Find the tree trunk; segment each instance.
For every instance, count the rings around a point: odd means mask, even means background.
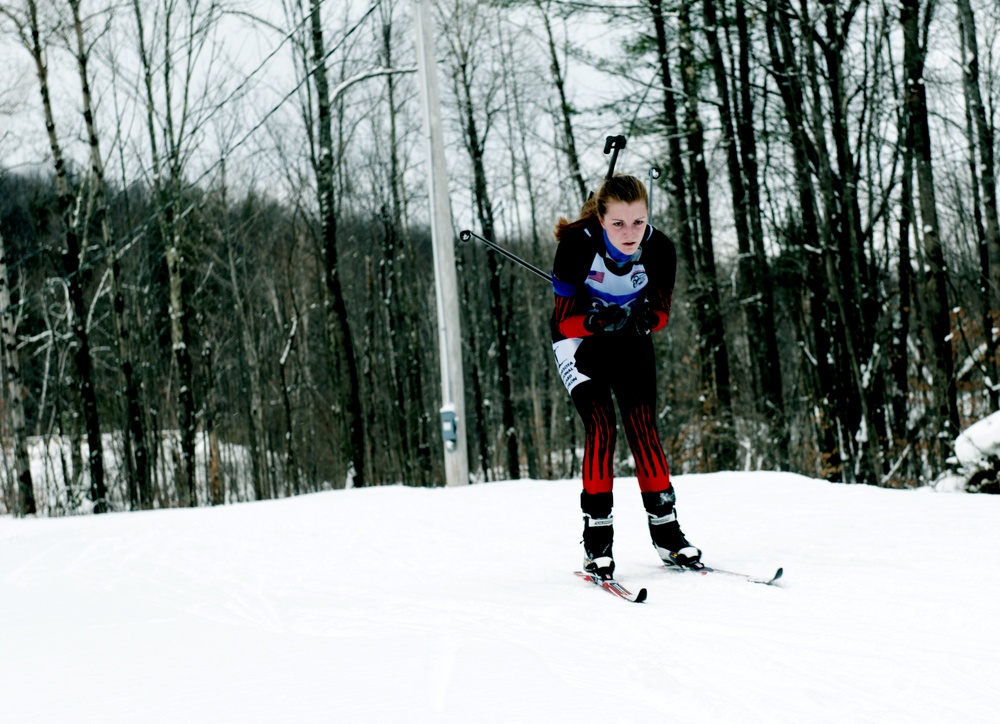
[[[853,5],[842,13],[838,3],[828,3],[825,12],[826,37],[822,47],[827,70],[830,131],[836,158],[836,168],[830,167],[824,172],[831,185],[827,215],[832,235],[831,254],[826,255],[827,277],[838,317],[842,372],[848,382],[846,393],[840,396],[841,418],[846,427],[845,441],[852,453],[854,473],[860,482],[880,484],[883,462],[869,396],[861,368],[869,363],[873,344],[874,325],[868,317],[873,310],[870,296],[874,289],[866,257],[860,241],[857,167],[850,144],[844,76],[844,55],[846,40],[842,34],[858,5]]]
[[[171,208],[165,212],[164,228],[167,236],[166,256],[168,276],[171,341],[178,374],[178,418],[181,440],[180,469],[176,471],[181,506],[197,507],[195,443],[197,425],[193,391],[193,364],[190,352],[190,314],[186,299],[185,280],[186,272],[178,227],[179,221]],[[169,187],[177,191],[181,187],[177,176]]]
[[[734,110],[730,98],[726,65],[718,36],[718,21],[714,0],[703,0],[706,37],[709,45],[719,101],[719,111],[727,153],[727,163],[740,261],[740,303],[746,314],[748,344],[759,389],[754,391],[754,404],[761,419],[766,420],[771,431],[767,455],[773,458],[780,468],[788,465],[788,440],[783,407],[783,395],[773,305],[773,294],[763,242],[763,232],[760,219],[760,205],[750,83],[748,30],[743,3],[737,2],[737,25],[740,38],[739,88],[741,92],[738,115]],[[740,144],[737,148],[737,124]]]
[[[225,504],[225,488],[222,476],[220,452],[216,427],[216,420],[218,413],[216,401],[214,369],[213,347],[211,343],[206,342],[202,350],[202,363],[204,371],[204,379],[205,389],[203,395],[205,403],[203,429],[208,442],[208,450],[207,481],[209,504],[213,506]]]
[[[461,284],[462,306],[467,318],[462,320],[462,328],[469,331],[465,355],[474,362],[463,366],[468,375],[473,399],[471,409],[474,415],[473,423],[468,426],[474,438],[483,482],[489,482],[491,463],[490,458],[486,416],[489,412],[485,403],[484,385],[481,376],[479,331],[487,326],[480,313],[481,305],[478,298],[474,296],[478,289],[477,281],[472,279],[460,256],[455,260],[458,268],[458,277]]]
[[[799,344],[803,351],[803,364],[807,369],[811,396],[816,402],[817,415],[813,415],[819,463],[818,473],[829,479],[841,479],[842,459],[836,435],[837,411],[834,402],[837,390],[830,340],[832,325],[824,267],[820,253],[824,243],[816,193],[811,171],[812,165],[818,165],[817,148],[808,137],[809,120],[803,102],[806,90],[802,80],[804,73],[798,64],[790,20],[794,13],[786,0],[768,0],[766,16],[766,29],[771,63],[783,103],[783,113],[788,127],[794,163],[794,174],[801,234],[792,238],[793,248],[806,270],[806,284],[803,290],[804,302],[808,304],[811,329],[807,334],[804,326]]]
[[[42,43],[35,0],[26,0],[29,15],[27,33],[21,28],[22,40],[34,59],[40,90],[50,149],[54,165],[59,208],[65,230],[65,247],[62,254],[63,270],[68,288],[71,313],[71,325],[77,344],[74,354],[78,385],[89,451],[90,495],[96,513],[106,512],[108,508],[100,422],[96,394],[93,381],[93,368],[88,331],[86,325],[86,307],[80,275],[83,252],[74,217],[75,198],[71,190],[61,146],[57,136],[49,89],[48,67],[45,61],[45,49]]]
[[[286,367],[294,343],[298,325],[297,317],[293,316],[290,323],[290,328],[286,345],[279,360],[279,368],[283,407],[285,418],[285,461],[286,479],[291,476],[292,488],[292,493],[297,496],[300,492],[300,480],[294,446],[294,432],[293,417],[288,377]]]
[[[153,69],[156,65],[148,52],[141,9],[138,0],[133,0],[132,6],[136,22],[138,47],[143,73],[147,128],[150,144],[153,186],[163,210],[160,229],[166,249],[167,288],[172,352],[178,375],[177,414],[181,440],[181,451],[175,476],[178,499],[181,506],[197,506],[195,445],[197,424],[194,397],[193,364],[190,349],[190,310],[187,299],[185,258],[181,225],[176,208],[183,186],[183,156],[181,148],[188,132],[187,102],[179,122],[175,124],[173,103],[174,63],[176,49],[173,45],[174,5],[169,5],[163,15],[163,36],[161,44],[164,50],[163,62],[159,65],[164,83],[162,104],[164,108],[162,135],[165,145],[165,160],[161,160],[159,147],[156,109],[158,99],[153,87]],[[184,36],[189,64],[198,39],[211,24],[206,24],[198,33]],[[188,73],[181,82],[187,101],[192,76]],[[165,162],[167,170],[167,179],[163,174]]]
[[[550,68],[553,82],[558,94],[560,115],[564,140],[563,150],[568,163],[570,178],[575,185],[579,193],[581,204],[587,200],[588,194],[581,172],[572,123],[573,110],[567,99],[565,88],[565,80],[561,66],[549,16],[547,4],[543,7],[541,0],[534,0],[542,18],[546,33],[547,43],[550,56]]]
[[[9,413],[12,433],[14,441],[14,464],[18,490],[16,514],[23,516],[36,514],[36,504],[27,443],[26,422],[23,403],[24,397],[24,387],[21,377],[20,355],[17,346],[16,334],[4,239],[0,229],[0,342],[2,342],[2,352],[0,356],[3,366],[3,379],[7,382]]]
[[[152,507],[152,494],[149,476],[148,451],[144,426],[136,361],[130,340],[129,325],[124,319],[124,297],[120,284],[121,268],[114,245],[114,237],[107,211],[106,179],[93,106],[88,67],[90,54],[85,42],[79,0],[69,0],[75,29],[77,67],[80,76],[84,118],[88,135],[91,169],[95,198],[93,220],[100,225],[105,253],[111,262],[112,311],[125,392],[123,435],[125,442],[125,460],[128,477],[129,498],[133,509],[139,508],[148,509]]]
[[[398,434],[401,475],[408,485],[426,486],[430,479],[430,460],[423,454],[421,416],[424,409],[422,392],[420,338],[416,328],[420,321],[417,299],[413,291],[414,254],[405,253],[412,245],[406,221],[405,200],[400,154],[398,92],[394,75],[389,74],[386,79],[389,133],[388,154],[389,165],[388,202],[382,204],[384,266],[380,270],[381,309],[386,329],[385,340],[387,345],[386,362],[393,387],[388,392],[392,426]],[[392,68],[397,60],[393,30],[392,7],[382,5],[381,54],[382,67]]]
[[[233,249],[229,244],[228,253],[228,266],[233,297],[233,307],[236,311],[240,333],[241,367],[243,372],[244,408],[247,422],[250,451],[252,481],[255,500],[262,500],[270,498],[269,487],[266,483],[266,448],[264,434],[262,388],[259,359],[250,320],[251,316],[244,307],[244,298],[236,267],[236,261]]]
[[[313,77],[317,95],[317,124],[319,157],[315,160],[323,243],[327,299],[327,322],[331,356],[335,359],[341,357],[347,372],[347,380],[336,380],[337,386],[347,395],[348,455],[350,466],[348,476],[356,487],[365,486],[364,425],[361,407],[359,378],[352,335],[347,317],[347,311],[341,285],[336,240],[337,232],[332,125],[333,116],[326,65],[326,56],[319,0],[310,0],[311,27],[314,70]]]
[[[531,169],[531,159],[527,143],[529,123],[524,106],[524,94],[513,55],[514,40],[508,35],[506,44],[508,48],[504,76],[506,94],[510,101],[508,108],[508,140],[511,168],[511,197],[515,200],[516,236],[520,238],[523,227],[520,211],[523,207],[518,195],[519,181],[523,180],[527,203],[531,258],[536,261],[542,258],[537,217],[537,191]],[[549,341],[547,331],[541,325],[530,323],[528,339],[516,340],[529,343],[526,362],[528,385],[526,393],[530,406],[530,430],[526,447],[528,477],[535,479],[548,477],[547,456],[542,454],[547,448],[544,402],[549,386],[539,387],[547,380],[546,371],[552,368],[548,353]],[[536,308],[539,298],[533,291],[523,296],[525,307],[523,311],[528,320],[536,321],[543,312]],[[515,365],[519,370],[523,365]]]
[[[933,439],[938,467],[942,466],[950,454],[951,445],[959,429],[957,394],[951,338],[950,311],[947,292],[947,272],[940,235],[936,203],[926,93],[923,76],[926,47],[920,41],[920,0],[902,0],[900,17],[904,35],[904,67],[907,86],[904,101],[906,114],[912,131],[912,149],[916,173],[925,262],[927,267],[922,305],[926,315],[926,326],[930,344],[929,364],[933,383],[937,419]]]
[[[773,457],[780,468],[789,466],[789,429],[784,397],[784,391],[777,334],[776,307],[774,284],[765,249],[761,207],[761,197],[757,157],[758,153],[754,121],[753,83],[750,74],[750,39],[745,2],[736,2],[739,45],[740,109],[737,126],[742,164],[746,178],[748,209],[752,246],[752,258],[757,281],[757,298],[758,315],[763,325],[762,338],[757,344],[764,349],[764,363],[762,371],[765,409],[775,449]]]
[[[969,0],[957,0],[960,30],[962,35],[964,80],[967,108],[976,131],[977,138],[969,134],[970,148],[978,141],[981,203],[982,213],[985,223],[979,235],[980,266],[981,272],[979,289],[983,307],[983,324],[986,348],[985,365],[991,411],[1000,410],[1000,380],[998,376],[998,346],[994,334],[995,315],[998,311],[997,294],[1000,294],[1000,222],[998,218],[996,176],[994,151],[995,136],[993,127],[988,121],[980,87],[978,42],[974,15]],[[976,175],[974,156],[971,162],[973,179]],[[980,206],[978,192],[974,200],[978,210]]]
[[[519,441],[513,403],[509,332],[511,313],[510,300],[512,296],[509,289],[505,300],[501,286],[501,275],[503,267],[494,253],[487,253],[491,312],[497,337],[497,362],[500,386],[502,432],[500,437],[505,443],[508,474],[513,479],[520,479]],[[492,203],[488,192],[484,158],[485,144],[485,133],[481,136],[475,113],[476,108],[472,98],[472,79],[469,74],[468,57],[461,56],[456,58],[457,66],[455,76],[456,91],[460,102],[465,144],[473,167],[474,196],[477,213],[483,232],[483,237],[491,241],[495,240],[495,225]]]
[[[675,94],[681,93],[674,88],[669,60],[666,31],[661,0],[650,0],[649,4],[656,35],[660,77],[664,93],[664,109],[663,114],[669,154],[668,190],[673,200],[674,228],[689,281],[690,299],[686,302],[687,308],[693,312],[696,334],[700,335],[700,330],[708,330],[709,322],[708,311],[710,306],[707,294],[708,284],[703,277],[703,271],[698,259],[697,243],[694,222],[689,211],[689,195],[684,162],[685,154],[681,144],[682,132],[678,119],[678,110]],[[703,372],[712,368],[712,355],[706,344],[698,343],[699,367]]]
[[[697,261],[701,269],[701,279],[705,285],[703,301],[706,307],[706,324],[703,341],[712,358],[711,374],[714,391],[715,409],[710,411],[709,417],[714,428],[708,435],[712,442],[706,464],[710,470],[733,469],[736,465],[737,446],[731,392],[731,369],[729,351],[725,338],[724,321],[717,277],[710,206],[709,177],[703,128],[698,107],[698,72],[693,50],[690,19],[689,0],[683,0],[678,11],[680,38],[681,73],[687,101],[686,125],[692,176],[694,180],[694,204],[700,232],[700,247],[697,251]]]
[[[890,371],[896,391],[892,398],[892,430],[895,446],[901,454],[909,440],[908,418],[907,414],[909,390],[909,342],[912,308],[913,272],[910,247],[910,238],[914,214],[913,191],[912,129],[904,109],[900,114],[899,134],[903,147],[903,156],[898,233],[898,262],[899,292],[898,315],[893,328],[893,348],[891,352]]]

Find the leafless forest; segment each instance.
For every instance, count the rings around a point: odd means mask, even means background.
[[[439,369],[423,131],[415,73],[414,0],[6,0],[0,14],[0,302],[3,342],[1,513],[52,515],[216,504],[272,498],[350,485],[442,485]],[[545,270],[551,265],[557,216],[572,216],[607,172],[606,135],[629,138],[616,169],[650,180],[653,223],[674,239],[680,263],[671,323],[658,337],[660,430],[674,473],[757,468],[789,470],[837,481],[898,487],[925,484],[947,468],[957,431],[999,408],[996,318],[1000,310],[1000,238],[995,171],[1000,5],[994,0],[781,0],[733,1],[434,0],[436,43],[455,230],[469,228]],[[555,372],[548,335],[552,288],[514,263],[455,237],[461,304],[470,475],[474,481],[577,476],[583,429]],[[628,471],[627,448],[619,436],[621,471]]]

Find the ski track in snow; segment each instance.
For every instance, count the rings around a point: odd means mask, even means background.
[[[231,507],[35,520],[0,519],[0,615],[5,624],[0,659],[0,721],[5,722],[681,722],[995,722],[1000,720],[1000,616],[1000,498],[835,485],[781,473],[722,473],[675,478],[681,526],[712,565],[762,576],[786,567],[780,586],[764,587],[724,577],[670,572],[656,563],[635,478],[617,480],[615,517],[617,574],[628,589],[649,588],[646,604],[622,602],[571,575],[580,565],[579,481],[516,481],[449,489],[387,488],[341,491]]]

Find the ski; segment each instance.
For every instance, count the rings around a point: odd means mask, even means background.
[[[608,592],[624,600],[636,603],[640,603],[646,600],[647,592],[646,588],[641,588],[638,592],[633,594],[629,591],[617,581],[613,579],[603,579],[589,573],[581,571],[574,571],[576,575],[590,582]]]
[[[670,564],[664,564],[666,569],[678,572],[695,572],[703,575],[714,574],[737,578],[751,583],[755,583],[765,585],[773,585],[783,576],[783,568],[779,567],[773,576],[769,577],[759,577],[737,572],[711,567],[699,562],[692,565]]]

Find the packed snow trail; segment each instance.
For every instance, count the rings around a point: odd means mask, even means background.
[[[340,491],[277,501],[217,508],[34,520],[0,519],[0,615],[5,623],[0,658],[0,722],[95,722],[576,722],[995,722],[1000,706],[996,677],[1000,670],[1000,498],[834,485],[788,474],[725,473],[675,478],[683,530],[712,566],[761,575],[786,567],[778,586],[757,586],[720,576],[675,575],[662,567],[650,544],[636,480],[616,481],[616,573],[631,590],[649,589],[645,605],[626,605],[567,574],[581,565],[579,481],[517,481],[448,489],[383,488]]]

